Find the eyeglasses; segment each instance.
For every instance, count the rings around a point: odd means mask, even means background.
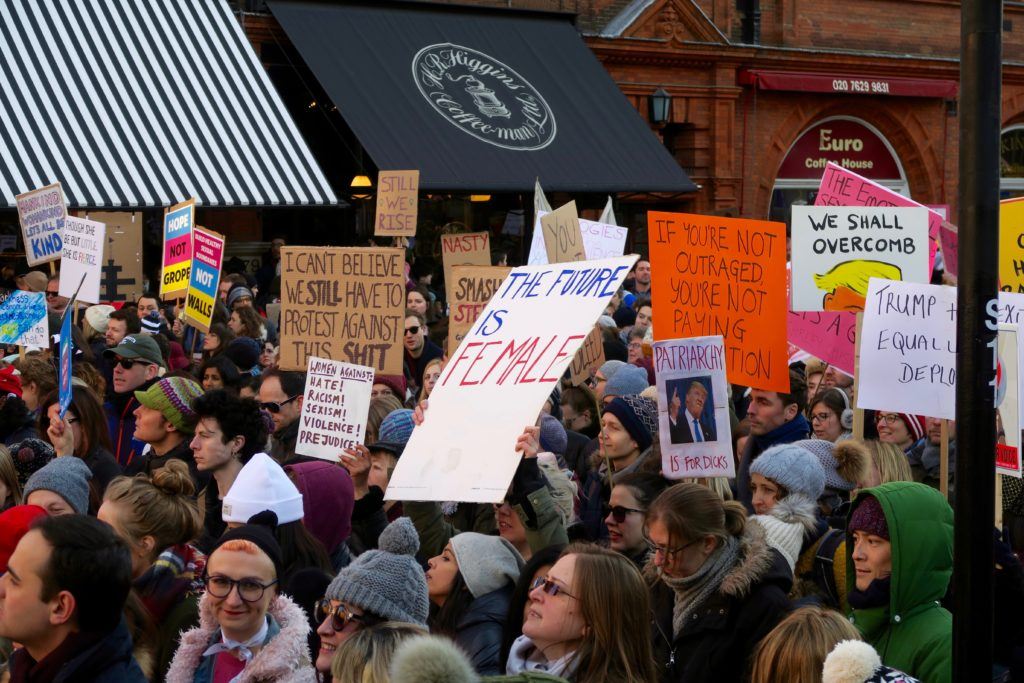
[[[261,402],[260,407],[274,414],[281,412],[282,407],[294,401],[302,395],[298,394],[288,398],[282,402]]]
[[[547,578],[538,577],[530,584],[530,592],[539,588],[546,594],[553,597],[557,596],[561,594],[574,599],[579,599],[551,580]]]
[[[335,632],[339,632],[345,629],[350,622],[365,623],[363,617],[354,613],[343,603],[339,603],[337,607],[332,607],[330,599],[324,598],[317,602],[315,608],[315,613],[319,616],[321,621],[329,617],[331,618],[331,627]]]
[[[812,422],[823,422],[827,421],[832,417],[832,413],[817,413],[812,415]]]
[[[58,298],[59,296],[59,292],[57,291],[47,291],[45,292],[46,298]]]
[[[405,329],[405,334],[410,334],[414,335],[418,334],[420,330],[420,326],[412,326],[410,327]]]
[[[620,505],[612,506],[605,504],[602,506],[603,512],[603,517],[607,517],[610,513],[615,522],[620,523],[624,523],[627,515],[631,513],[644,514],[645,510],[629,508]]]
[[[117,365],[126,370],[131,370],[136,364],[147,365],[154,365],[151,363],[137,359],[118,358]]]
[[[642,533],[644,540],[652,553],[661,553],[667,559],[693,545],[703,539],[699,537],[681,546],[674,548],[669,548],[657,544],[652,541],[648,535],[646,529]]]
[[[896,423],[896,421],[901,419],[898,414],[891,413],[887,414],[879,413],[876,416],[876,423],[884,422],[888,425],[892,425]]]
[[[237,586],[239,596],[243,601],[252,603],[261,600],[266,589],[278,583],[276,579],[266,584],[261,583],[255,579],[251,578],[236,580],[220,575],[206,576],[204,582],[207,592],[217,598],[228,598],[233,588]]]

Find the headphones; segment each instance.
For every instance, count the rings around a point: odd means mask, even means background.
[[[853,411],[850,403],[850,399],[845,391],[837,387],[831,387],[828,392],[836,392],[842,397],[844,408],[840,416],[840,422],[842,427],[848,430],[852,430],[853,426]]]

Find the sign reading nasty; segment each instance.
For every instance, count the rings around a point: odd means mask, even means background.
[[[389,171],[381,170],[378,175],[378,189],[377,193],[374,236],[406,237],[415,236],[418,210],[419,170]]]
[[[786,324],[787,309],[786,232],[783,223],[662,212],[648,212],[648,225],[651,254],[655,341],[704,336],[723,336],[726,367],[729,382],[770,391],[789,392],[789,381]]]
[[[60,183],[58,182],[16,196],[16,204],[24,241],[27,260],[29,267],[60,259],[62,250],[62,234],[68,214],[66,204]]]
[[[452,280],[451,267],[463,265],[486,266],[491,266],[490,245],[490,236],[488,232],[441,234],[441,242],[442,260],[445,286],[450,288]]]
[[[306,383],[295,450],[296,453],[340,463],[343,451],[363,443],[372,391],[374,372],[372,368],[310,356],[308,365]]]
[[[449,317],[448,354],[453,354],[458,347],[494,294],[500,287],[512,269],[507,267],[485,266],[453,266],[452,271],[452,283],[447,283],[450,309]]]
[[[398,248],[283,247],[282,252],[281,312],[280,327],[280,368],[287,370],[305,370],[310,356],[367,366],[383,374],[403,374],[402,334],[406,299],[403,250]]]
[[[503,499],[522,456],[515,450],[517,438],[526,426],[536,424],[538,412],[561,378],[600,315],[638,257],[634,255],[619,258],[516,268],[508,275],[458,348],[454,351],[434,387],[424,422],[415,428],[388,486],[387,500],[495,502]]]

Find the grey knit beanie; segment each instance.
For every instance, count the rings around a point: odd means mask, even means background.
[[[818,458],[808,449],[800,445],[792,443],[770,447],[753,461],[750,468],[750,474],[759,474],[785,488],[788,493],[803,494],[812,501],[820,498],[824,491],[826,474]]]
[[[840,441],[836,443],[821,439],[804,439],[791,444],[809,450],[818,460],[824,471],[826,488],[835,491],[851,491],[865,478],[871,463],[871,458],[866,448],[861,442],[851,439]]]
[[[409,517],[401,517],[392,522],[379,536],[378,549],[364,552],[334,578],[325,592],[325,598],[340,601],[391,621],[399,621],[426,626],[429,610],[428,591],[424,571],[414,557],[420,546],[419,537]]]
[[[604,396],[622,396],[639,394],[649,386],[647,372],[642,367],[627,364],[612,375],[607,381],[604,391]]]
[[[494,536],[471,532],[465,532],[453,536],[450,541],[461,575],[474,598],[478,598],[501,588],[507,584],[513,584],[518,580],[520,571],[525,563],[520,554],[509,541],[499,536]]]
[[[601,374],[606,380],[610,380],[619,370],[627,365],[624,361],[616,360],[608,360],[600,366],[597,372]]]
[[[34,490],[46,490],[54,492],[67,501],[77,514],[87,514],[89,499],[89,479],[93,476],[87,465],[79,457],[67,456],[54,459],[30,476],[25,486],[24,495],[25,500]]]

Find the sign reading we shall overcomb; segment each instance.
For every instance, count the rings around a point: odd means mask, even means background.
[[[536,424],[538,412],[573,359],[594,324],[638,257],[634,255],[610,259],[515,268],[507,277],[445,367],[432,392],[425,421],[415,429],[391,479],[386,496],[390,500],[496,502],[503,499],[520,459],[514,445],[525,427]]]

